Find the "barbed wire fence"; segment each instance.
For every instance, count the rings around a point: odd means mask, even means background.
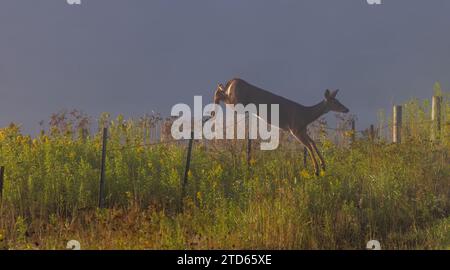
[[[194,142],[197,141],[209,151],[212,151],[231,146],[226,140],[198,140],[194,138],[194,133],[192,132],[190,138],[179,140],[175,140],[169,135],[171,125],[174,119],[170,118],[163,119],[158,115],[145,118],[141,118],[139,124],[143,127],[141,131],[145,133],[141,141],[133,143],[128,141],[121,143],[116,141],[115,144],[109,147],[107,145],[110,138],[108,135],[109,123],[108,117],[97,118],[93,119],[99,123],[98,131],[102,130],[101,163],[100,172],[98,202],[98,208],[105,208],[105,184],[107,180],[105,172],[107,159],[105,157],[115,151],[123,151],[127,149],[132,149],[168,145],[185,146],[185,164],[182,180],[180,178],[182,194],[181,193],[180,209],[183,209],[182,201],[185,196],[192,156]],[[356,129],[356,116],[349,119],[340,119],[345,121],[340,122],[336,128],[330,127],[322,118],[311,124],[309,130],[313,140],[322,145],[326,140],[330,141],[330,136],[329,132],[334,132],[335,144],[350,145],[360,139],[365,139],[375,142],[380,140],[389,141],[393,143],[401,143],[403,127],[402,106],[397,105],[393,107],[393,116],[392,123],[387,124],[376,127],[372,125],[365,129]],[[442,98],[438,97],[432,97],[432,115],[430,120],[423,120],[420,122],[428,124],[432,128],[430,141],[439,141],[442,128]],[[303,166],[307,167],[308,152],[306,147],[300,148],[299,142],[291,143],[295,140],[288,133],[279,137],[284,137],[281,142],[287,142],[290,148],[281,150],[284,152],[295,153],[299,153],[303,155]],[[246,156],[247,166],[251,167],[252,156],[254,153],[255,145],[261,139],[251,140],[248,131],[247,131],[245,140],[240,140],[246,143],[241,145],[241,152],[244,152]],[[0,170],[0,202],[2,201],[3,193],[5,168],[1,165]],[[386,133],[391,129],[392,141],[387,138],[382,138],[381,133]],[[249,117],[245,117],[234,123],[234,128],[238,127],[241,121],[245,121]],[[120,123],[126,127],[128,122],[124,121]],[[58,118],[56,118],[51,120],[57,123]],[[81,119],[80,115],[75,115],[76,118]],[[236,146],[236,139],[232,143]],[[246,121],[247,126],[250,121]],[[231,150],[236,151],[236,147]],[[225,126],[224,130],[229,127]],[[208,119],[204,119],[204,123]],[[345,138],[346,143],[343,142]]]

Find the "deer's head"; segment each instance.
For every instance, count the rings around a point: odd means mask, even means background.
[[[214,95],[214,102],[215,104],[219,104],[221,100],[222,101],[225,100],[227,95],[226,96],[225,88],[222,84],[218,84],[217,88]]]
[[[339,112],[344,113],[348,113],[349,111],[350,110],[346,107],[336,99],[336,96],[339,90],[334,90],[336,91],[331,92],[327,89],[325,92],[325,102],[329,111]]]

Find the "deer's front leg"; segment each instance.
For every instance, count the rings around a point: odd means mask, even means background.
[[[320,161],[322,170],[324,171],[326,170],[326,166],[325,161],[322,155],[319,151],[317,147],[315,142],[307,135],[306,135],[309,141],[309,142],[312,146],[314,150],[318,156]]]
[[[320,169],[319,171],[318,164],[316,158],[314,154],[313,147],[308,138],[309,138],[306,132],[295,132],[291,130],[291,132],[297,139],[299,141],[307,148],[308,152],[311,157],[311,159],[313,162],[314,167],[316,176],[319,176],[320,174]]]

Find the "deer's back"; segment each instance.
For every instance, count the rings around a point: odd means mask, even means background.
[[[241,79],[238,78],[230,80],[227,84],[226,89],[231,104],[241,103],[243,104],[254,103],[255,105],[262,104],[281,104],[289,106],[298,106],[299,104],[292,101],[283,97],[279,96],[261,88],[255,86]]]
[[[268,91],[255,86],[241,79],[237,78],[229,81],[225,87],[227,94],[228,98],[227,103],[234,104],[241,104],[246,105],[253,102],[258,108],[260,104],[267,104],[269,112],[268,113],[270,116],[270,104],[279,104],[280,123],[279,124],[280,128],[287,129],[293,123],[289,123],[289,115],[296,114],[303,106],[297,103]]]

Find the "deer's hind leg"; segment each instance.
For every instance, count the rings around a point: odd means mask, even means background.
[[[291,132],[297,140],[303,144],[307,149],[308,151],[314,166],[316,176],[319,176],[320,174],[319,168],[318,165],[314,152],[313,147],[309,138],[306,132],[307,131],[297,131],[291,130]]]
[[[306,134],[307,138],[308,138],[309,142],[313,148],[315,152],[319,158],[321,165],[322,170],[324,171],[326,170],[326,166],[325,161],[322,155],[319,151],[317,147],[315,142],[309,137],[310,136]]]

